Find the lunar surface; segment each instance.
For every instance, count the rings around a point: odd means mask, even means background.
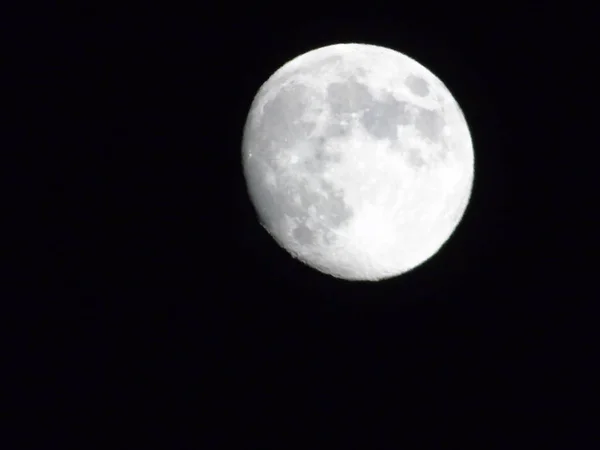
[[[339,44],[316,49],[287,62],[264,83],[254,98],[245,126],[242,147],[242,161],[249,194],[261,224],[275,240],[293,256],[315,269],[339,278],[354,280],[378,280],[399,275],[417,267],[437,253],[456,228],[468,204],[474,177],[474,157],[471,137],[464,115],[446,86],[429,70],[411,58],[393,50],[366,44]]]

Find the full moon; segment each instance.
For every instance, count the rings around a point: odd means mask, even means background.
[[[352,43],[327,46],[302,54],[283,65],[259,89],[252,103],[244,129],[242,148],[242,161],[249,194],[260,223],[281,247],[308,266],[337,278],[375,281],[400,275],[420,265],[435,255],[455,230],[467,207],[474,179],[474,158],[472,141],[466,120],[458,104],[441,80],[417,61],[399,52],[378,46]]]

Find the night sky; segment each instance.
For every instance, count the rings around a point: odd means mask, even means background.
[[[532,445],[554,439],[572,426],[587,427],[591,368],[596,357],[591,271],[596,265],[591,228],[596,220],[592,157],[581,157],[598,145],[579,142],[594,129],[573,130],[594,115],[584,68],[593,29],[583,23],[588,13],[538,4],[439,5],[368,7],[348,3],[332,7],[206,5],[193,7],[81,8],[31,12],[21,26],[14,24],[11,109],[19,146],[8,166],[9,245],[17,250],[5,286],[25,323],[10,344],[24,371],[16,379],[28,383],[18,402],[28,420],[53,416],[65,429],[93,427],[122,430],[129,449],[145,439],[174,448],[354,448],[440,448],[460,448],[473,441],[481,448],[514,448],[514,438]],[[386,46],[411,56],[436,74],[452,92],[468,121],[475,152],[475,179],[470,202],[461,224],[436,256],[408,274],[377,283],[343,281],[320,273],[293,259],[260,227],[246,190],[241,163],[242,130],[253,98],[261,84],[285,62],[311,49],[344,41]]]

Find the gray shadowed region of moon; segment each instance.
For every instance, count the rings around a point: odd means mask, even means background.
[[[259,137],[255,160],[252,165],[247,166],[247,173],[252,199],[261,199],[256,206],[262,223],[270,230],[278,230],[286,218],[294,220],[305,218],[307,209],[313,206],[316,214],[324,216],[324,220],[310,228],[300,222],[291,234],[301,245],[307,245],[315,242],[315,234],[319,233],[330,238],[327,231],[340,225],[352,215],[352,210],[344,201],[343,193],[324,179],[318,179],[318,192],[310,184],[308,178],[285,172],[278,165],[276,157],[279,151],[292,151],[288,144],[298,139],[307,139],[310,154],[301,161],[302,170],[312,174],[322,173],[328,165],[339,163],[341,155],[327,149],[325,145],[330,135],[310,136],[316,126],[314,122],[301,120],[308,101],[306,88],[302,86],[294,86],[289,89],[284,89],[270,102],[265,106],[264,119],[256,132]],[[265,173],[277,174],[277,189],[269,184],[269,178],[264,177]],[[333,125],[331,135],[343,134],[342,128]]]
[[[473,176],[473,149],[464,117],[446,87],[430,72],[415,61],[395,51],[362,44],[341,44],[308,52],[282,66],[260,89],[253,102],[244,131],[242,147],[244,172],[250,197],[262,225],[283,248],[308,265],[332,276],[355,280],[378,280],[407,272],[435,254],[452,233],[467,207]]]

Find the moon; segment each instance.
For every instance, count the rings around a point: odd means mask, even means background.
[[[397,51],[373,45],[351,43],[332,45],[309,51],[284,64],[260,87],[251,105],[244,129],[242,145],[242,162],[249,195],[260,223],[281,247],[308,266],[337,278],[375,281],[401,275],[420,265],[435,255],[452,234],[463,216],[469,200],[474,177],[474,151],[468,125],[458,104],[441,80],[417,61]]]

